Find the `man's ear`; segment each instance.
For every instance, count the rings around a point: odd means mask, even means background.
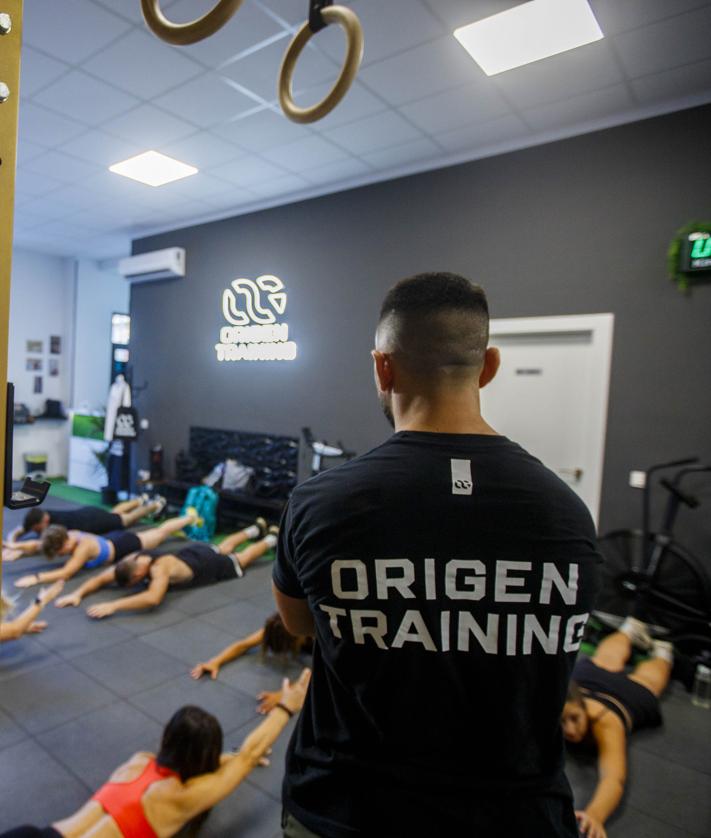
[[[374,374],[377,387],[382,392],[387,392],[391,390],[393,385],[393,374],[392,363],[389,355],[378,350],[372,350],[371,354],[374,362]]]
[[[500,366],[500,352],[498,348],[494,347],[488,347],[485,353],[484,363],[479,378],[479,385],[480,389],[484,387],[493,380]]]

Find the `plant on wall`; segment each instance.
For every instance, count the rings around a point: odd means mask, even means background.
[[[711,235],[711,222],[690,222],[676,232],[675,236],[669,246],[667,253],[667,266],[670,278],[682,292],[688,291],[695,278],[695,271],[703,271],[704,277],[709,277],[709,268],[705,269],[698,267],[690,268],[689,248],[690,237],[699,234],[699,239],[707,240]]]

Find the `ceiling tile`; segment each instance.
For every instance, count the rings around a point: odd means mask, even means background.
[[[48,201],[46,197],[34,197],[22,203],[22,212],[30,214],[34,217],[40,218],[45,221],[63,217],[72,211],[64,205],[59,203],[53,196],[53,201]]]
[[[311,135],[310,130],[306,127],[289,121],[281,112],[266,109],[259,112],[219,126],[214,129],[214,133],[222,136],[249,151],[259,152]]]
[[[275,180],[253,186],[251,189],[259,198],[271,198],[277,196],[290,194],[307,188],[309,185],[304,179],[294,174],[295,175],[285,175]]]
[[[85,127],[72,120],[63,117],[53,112],[26,101],[20,103],[19,114],[19,139],[21,143],[26,140],[50,147],[58,145],[82,133]]]
[[[34,101],[56,111],[60,111],[67,116],[90,125],[97,125],[139,104],[139,100],[80,71],[74,70],[35,95]]]
[[[193,126],[162,110],[146,104],[104,124],[102,128],[107,132],[140,146],[144,150],[154,148],[158,145],[174,141],[195,131]]]
[[[388,106],[385,102],[374,95],[356,80],[339,104],[327,115],[314,125],[314,129],[322,133],[327,129],[358,120],[369,115],[386,110]],[[298,107],[306,107],[321,101],[330,92],[332,85],[331,81],[295,93],[293,98]]]
[[[89,72],[134,95],[144,99],[149,99],[179,85],[203,72],[204,68],[182,53],[179,48],[170,46],[162,42],[150,33],[135,29],[127,35],[85,63],[82,67]]]
[[[439,18],[453,31],[454,29],[499,13],[520,4],[522,0],[477,0],[475,4],[470,0],[425,0],[425,4],[429,7],[433,14]]]
[[[520,109],[547,103],[621,83],[624,79],[612,55],[608,43],[603,40],[499,74],[488,79]]]
[[[155,104],[195,124],[205,128],[224,122],[254,107],[254,101],[238,91],[216,73],[206,73],[155,99]]]
[[[93,0],[108,9],[138,25],[145,26],[145,22],[143,17],[140,0]]]
[[[282,31],[282,27],[277,23],[260,8],[251,2],[245,2],[231,20],[219,31],[205,40],[189,46],[179,48],[191,57],[212,68],[231,58],[242,51],[275,35]],[[166,15],[175,22],[184,22],[193,20],[203,15],[215,6],[215,0],[180,0],[170,5]]]
[[[706,60],[637,79],[630,82],[631,86],[638,101],[644,104],[674,99],[696,93],[707,93],[711,99],[711,60]]]
[[[25,97],[31,97],[46,85],[56,80],[71,69],[69,65],[59,61],[33,49],[27,45],[22,46],[20,88],[21,95]]]
[[[196,167],[201,170],[214,167],[244,155],[244,151],[232,144],[210,133],[203,131],[181,140],[158,147],[157,150]]]
[[[63,220],[57,219],[57,220],[46,222],[43,228],[43,234],[52,237],[57,237],[63,239],[75,239],[80,241],[87,237],[87,229],[85,226],[76,224]]]
[[[412,49],[362,69],[360,73],[361,80],[372,90],[392,104],[399,105],[454,87],[470,82],[484,74],[452,36],[447,36]]]
[[[266,101],[274,101],[277,97],[277,82],[282,59],[288,42],[282,39],[266,46],[224,67],[221,72]],[[293,88],[297,90],[312,86],[321,82],[335,80],[338,74],[338,67],[333,61],[319,52],[307,46],[300,57],[293,78]]]
[[[131,27],[126,20],[87,0],[31,0],[24,4],[23,35],[24,42],[68,63],[78,64],[89,56],[105,47]]]
[[[238,159],[232,162],[215,168],[210,172],[216,177],[235,185],[242,187],[251,187],[254,183],[269,181],[285,174],[283,169],[265,160],[250,155]]]
[[[360,160],[351,158],[348,159],[314,167],[308,170],[303,173],[303,178],[309,182],[315,184],[335,184],[339,182],[368,175],[372,172],[372,167]]]
[[[590,0],[590,5],[603,32],[607,36],[626,30],[639,28],[651,23],[674,16],[704,5],[704,0],[641,0]]]
[[[711,39],[711,4],[701,9],[671,18],[667,20],[616,36],[614,42],[621,61],[626,71],[632,78],[653,73],[669,68],[708,58]]]
[[[606,89],[591,92],[562,101],[539,106],[522,112],[523,117],[533,130],[540,131],[587,122],[609,116],[629,108],[634,104],[626,85],[617,85]]]
[[[257,199],[254,191],[232,187],[228,192],[223,193],[205,199],[205,203],[209,204],[215,211],[228,211],[231,209],[235,209],[239,206],[253,202]]]
[[[423,138],[397,146],[363,155],[363,159],[377,169],[396,169],[417,161],[441,156],[443,150],[431,140]]]
[[[99,168],[94,164],[88,163],[56,150],[48,152],[42,156],[30,161],[26,168],[30,171],[53,178],[60,181],[68,183],[82,180],[95,174]]]
[[[345,158],[347,154],[341,149],[321,138],[313,135],[292,143],[264,152],[264,156],[271,161],[284,168],[298,173],[303,170]]]
[[[15,188],[17,193],[28,196],[37,196],[44,195],[62,185],[60,181],[28,170],[24,168],[17,169],[15,180]]]
[[[350,6],[360,19],[364,35],[364,47],[363,66],[423,43],[439,38],[447,31],[443,23],[434,16],[429,9],[417,0],[389,0],[385,2],[375,3],[370,0],[357,0]],[[339,64],[345,55],[345,38],[341,26],[329,26],[319,34],[313,43],[333,58]]]
[[[70,212],[76,212],[89,209],[93,209],[98,206],[106,204],[106,198],[98,194],[83,187],[83,185],[66,185],[56,190],[52,194],[52,202]],[[85,179],[82,183],[87,183]],[[112,204],[112,209],[116,209]]]
[[[324,136],[356,155],[364,154],[378,149],[401,144],[421,137],[421,132],[410,123],[393,111],[386,111],[365,119],[329,130],[324,132]]]
[[[76,157],[93,162],[106,167],[136,155],[146,148],[139,146],[97,130],[88,130],[79,136],[61,145],[61,150]]]
[[[516,116],[510,115],[485,124],[477,123],[437,135],[435,139],[449,152],[457,152],[474,151],[478,148],[483,148],[498,143],[509,141],[526,135],[529,131],[525,124]]]
[[[185,199],[208,200],[212,197],[222,194],[232,189],[232,184],[212,175],[200,172],[195,175],[161,186],[159,190],[165,194],[175,193]]]
[[[46,153],[47,149],[41,146],[29,142],[29,141],[22,140],[18,143],[17,150],[17,165],[22,166],[37,157]]]
[[[292,26],[305,22],[307,15],[308,4],[301,0],[257,0],[260,6],[271,11],[284,22]],[[346,0],[341,4],[346,5],[352,5],[352,0]]]
[[[423,130],[431,134],[453,129],[477,121],[489,121],[509,113],[510,108],[497,89],[486,80],[482,80],[431,96],[403,106],[399,110]]]

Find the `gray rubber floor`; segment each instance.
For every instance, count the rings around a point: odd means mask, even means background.
[[[113,617],[100,623],[89,620],[83,609],[46,609],[43,617],[51,624],[43,634],[4,644],[0,652],[0,830],[26,822],[43,825],[74,812],[107,778],[113,769],[137,750],[155,750],[164,724],[179,706],[196,703],[217,715],[224,727],[226,748],[238,745],[259,719],[255,712],[257,691],[277,688],[284,674],[292,677],[300,667],[283,668],[254,654],[224,668],[216,682],[189,678],[190,666],[211,656],[233,640],[257,629],[273,608],[270,590],[271,563],[258,562],[243,579],[193,591],[170,593],[157,611]],[[628,790],[622,807],[609,824],[609,838],[709,838],[711,834],[711,712],[695,708],[682,688],[675,684],[664,700],[665,727],[636,735],[631,745]],[[270,767],[257,769],[235,793],[212,812],[200,835],[215,838],[276,838],[280,833],[280,788],[288,729],[274,748]],[[595,784],[595,762],[575,758],[567,770],[579,804],[582,808]],[[48,566],[43,559],[26,559],[4,566],[3,579],[8,592],[18,575]],[[92,602],[117,596],[116,591],[104,591],[92,598]],[[6,514],[5,532],[16,524],[18,515]],[[29,602],[35,593],[25,592],[17,605]],[[65,506],[58,499],[51,506]]]

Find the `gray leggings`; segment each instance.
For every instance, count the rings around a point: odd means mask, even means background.
[[[283,809],[282,818],[283,838],[320,838],[315,834],[298,821],[292,814]]]

